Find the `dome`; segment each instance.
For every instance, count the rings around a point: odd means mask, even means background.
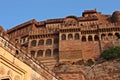
[[[75,16],[71,15],[66,17],[67,18],[72,18],[76,20],[77,20],[79,19]]]
[[[113,11],[112,17],[112,21],[115,22],[120,22],[120,11],[115,11],[114,13]]]

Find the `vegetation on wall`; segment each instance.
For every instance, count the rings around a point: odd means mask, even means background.
[[[107,50],[104,51],[101,55],[102,58],[108,60],[118,58],[120,58],[120,46],[114,46],[116,47],[112,47]]]

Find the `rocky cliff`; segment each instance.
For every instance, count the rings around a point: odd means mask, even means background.
[[[74,63],[70,64],[69,62],[69,64],[67,63],[61,64],[56,66],[55,71],[57,74],[58,75],[62,77],[63,79],[64,80],[68,80],[69,77],[69,80],[120,80],[120,59],[113,59],[115,60],[105,61],[101,60],[97,63],[92,65],[84,64],[77,64],[79,63],[75,64],[77,63],[72,64]],[[83,79],[81,76],[82,74],[84,77]],[[71,73],[71,79],[69,76]],[[67,75],[63,75],[63,73],[65,74]]]

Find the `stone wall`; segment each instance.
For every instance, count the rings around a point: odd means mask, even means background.
[[[94,64],[90,66],[82,64],[83,65],[79,64],[61,64],[55,68],[55,70],[56,74],[60,76],[63,80],[69,80],[67,79],[72,80],[120,80],[120,74],[119,76],[120,72],[120,62],[119,64],[120,59],[116,59],[108,61],[100,60],[96,63],[98,64]]]
[[[82,51],[81,44],[80,40],[66,40],[64,41],[60,41],[59,46],[59,57],[60,61],[74,61],[80,59],[82,59]]]
[[[86,60],[91,58],[92,59],[97,58],[100,54],[100,49],[99,42],[97,41],[93,41],[89,42],[83,42],[82,45],[82,49],[83,59],[85,59]]]

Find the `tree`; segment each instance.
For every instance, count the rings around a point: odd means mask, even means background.
[[[116,47],[112,47],[107,50],[106,50],[102,53],[100,57],[101,57],[107,60],[118,58],[120,58],[120,46],[114,46]]]

